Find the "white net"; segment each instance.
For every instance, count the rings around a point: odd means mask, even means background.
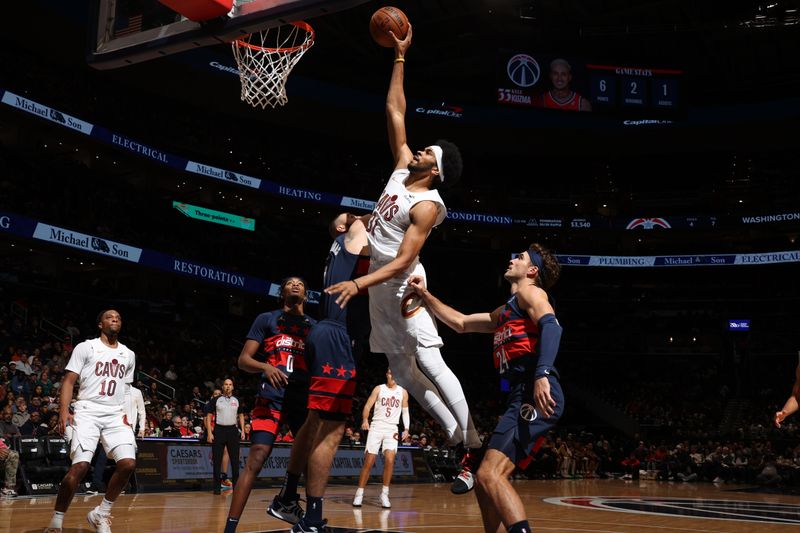
[[[232,43],[233,52],[239,68],[241,87],[241,99],[255,107],[274,107],[285,104],[288,100],[285,88],[286,81],[293,68],[303,55],[314,44],[314,31],[306,22],[295,22],[248,35]]]

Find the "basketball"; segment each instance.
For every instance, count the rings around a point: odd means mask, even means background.
[[[409,21],[405,14],[399,9],[395,7],[387,6],[379,9],[373,14],[370,20],[370,33],[373,39],[381,46],[390,48],[394,47],[394,41],[389,33],[391,30],[398,39],[404,39],[407,34],[409,26]]]

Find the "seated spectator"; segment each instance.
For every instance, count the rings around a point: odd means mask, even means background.
[[[2,412],[2,419],[0,419],[0,437],[7,439],[21,435],[19,429],[12,421],[13,414],[11,406],[6,406]]]
[[[19,453],[10,449],[3,438],[0,438],[0,463],[4,471],[5,486],[2,490],[2,496],[8,498],[12,498],[17,495],[16,488],[16,479],[19,462]]]
[[[641,463],[636,456],[636,452],[634,450],[629,456],[629,457],[620,462],[623,467],[625,472],[621,479],[628,480],[639,480],[639,467]]]
[[[162,437],[169,438],[180,438],[184,436],[181,431],[182,427],[181,418],[177,416],[172,418],[170,425],[162,430]],[[163,421],[162,423],[162,429],[163,427]]]
[[[16,410],[12,417],[12,423],[19,429],[22,434],[32,434],[32,428],[30,422],[30,414],[28,411],[28,407],[25,398],[19,397],[15,400]]]
[[[23,436],[29,435],[35,437],[39,437],[47,435],[48,431],[48,427],[42,418],[41,412],[37,411],[31,412],[30,424],[32,428],[31,433],[26,433],[21,430]]]

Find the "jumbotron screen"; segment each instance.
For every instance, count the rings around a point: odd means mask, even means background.
[[[497,61],[497,103],[506,105],[567,111],[616,113],[628,115],[655,114],[663,116],[675,116],[680,112],[686,97],[684,90],[684,72],[679,69],[665,68],[637,65],[591,63],[572,57],[566,57],[553,54],[538,54],[521,51],[499,50]]]

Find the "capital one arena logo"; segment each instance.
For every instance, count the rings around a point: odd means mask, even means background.
[[[556,497],[544,499],[545,503],[587,509],[667,516],[741,521],[780,524],[800,524],[800,506],[795,504],[732,500],[722,500],[695,498],[626,497],[583,496],[581,497]]]
[[[509,59],[507,66],[507,74],[510,80],[518,86],[525,88],[530,87],[536,84],[540,78],[541,72],[539,64],[532,56],[525,54],[517,54]]]

